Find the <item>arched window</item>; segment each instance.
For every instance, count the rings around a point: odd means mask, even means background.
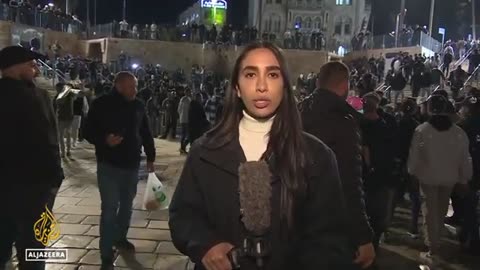
[[[314,28],[317,29],[322,29],[322,19],[320,17],[316,17],[314,21]]]
[[[346,19],[345,17],[343,21],[344,27],[343,25],[344,29],[344,35],[351,35],[352,33],[352,19],[348,17]]]
[[[269,32],[270,30],[270,19],[266,19],[264,22],[264,29],[261,31],[265,32]]]
[[[279,15],[277,14],[272,14],[270,18],[271,23],[272,21],[272,26],[271,31],[274,32],[279,33],[280,31],[280,27],[281,19]]]
[[[305,28],[309,29],[312,28],[312,19],[309,17],[308,16],[305,20]]]
[[[337,17],[335,20],[335,24],[334,33],[340,35],[341,35],[342,31],[342,21],[341,17]]]

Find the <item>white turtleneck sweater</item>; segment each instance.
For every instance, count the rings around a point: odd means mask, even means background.
[[[241,146],[243,150],[247,161],[258,161],[265,152],[269,141],[269,134],[271,127],[273,123],[274,117],[267,120],[260,121],[248,115],[244,110],[243,114],[244,116],[241,120],[239,126],[239,141]]]

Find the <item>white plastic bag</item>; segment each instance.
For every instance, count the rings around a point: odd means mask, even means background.
[[[169,200],[166,194],[164,186],[154,173],[149,173],[145,192],[144,194],[143,209],[148,211],[161,210],[167,209],[169,205]]]

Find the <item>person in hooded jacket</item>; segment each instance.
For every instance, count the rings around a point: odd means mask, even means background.
[[[450,195],[456,183],[464,185],[471,179],[473,171],[470,153],[468,136],[461,128],[453,123],[449,115],[448,108],[449,101],[443,95],[432,95],[427,102],[430,119],[416,128],[410,149],[408,161],[408,171],[419,180],[422,193],[426,197],[421,209],[424,215],[425,243],[429,248],[429,252],[421,252],[420,257],[424,263],[435,266],[439,261],[440,241],[445,216],[448,210]]]
[[[244,49],[234,66],[230,88],[226,95],[224,113],[217,126],[196,142],[191,149],[171,202],[169,223],[173,243],[180,252],[188,256],[195,264],[195,269],[228,270],[238,266],[243,270],[265,269],[342,270],[347,269],[353,253],[348,243],[346,211],[334,153],[323,143],[311,135],[303,133],[300,118],[289,79],[284,56],[275,45],[268,43],[253,43]],[[249,191],[257,195],[247,201]],[[248,170],[248,166],[258,166],[259,170]],[[249,208],[252,203],[259,208]]]

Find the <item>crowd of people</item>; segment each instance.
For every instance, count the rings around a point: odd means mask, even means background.
[[[295,91],[287,76],[286,61],[280,49],[271,43],[253,43],[244,49],[234,65],[231,81],[194,64],[188,78],[184,70],[168,71],[157,65],[130,65],[127,54],[121,54],[114,68],[93,60],[58,56],[49,61],[66,75],[58,84],[52,107],[46,92],[36,89],[33,78],[40,73],[34,61],[41,55],[14,45],[0,51],[2,101],[0,116],[6,132],[0,133],[2,153],[1,171],[9,178],[17,178],[2,189],[1,203],[16,205],[6,211],[2,228],[15,233],[1,236],[0,264],[10,260],[12,243],[16,242],[20,268],[42,267],[42,262],[26,262],[23,249],[38,247],[30,222],[41,214],[46,204],[50,207],[63,179],[61,160],[72,158],[71,150],[79,140],[85,139],[96,147],[98,185],[102,201],[100,228],[100,250],[103,269],[113,269],[113,247],[131,252],[136,248],[127,238],[133,200],[135,196],[142,149],[146,154],[148,172],[154,172],[155,151],[154,138],[177,138],[177,126],[181,130],[179,153],[188,156],[171,203],[169,225],[174,245],[201,269],[256,269],[261,266],[270,269],[345,269],[377,267],[375,258],[383,238],[388,241],[389,230],[396,207],[402,204],[405,193],[409,193],[411,213],[409,232],[413,238],[424,237],[426,251],[419,256],[426,265],[436,266],[443,255],[441,237],[444,222],[460,226],[459,239],[464,252],[478,254],[480,247],[477,213],[480,165],[479,141],[480,91],[471,87],[460,93],[453,88],[449,94],[444,84],[425,94],[426,99],[420,102],[409,97],[393,101],[401,105],[390,109],[387,98],[369,83],[385,81],[396,92],[397,75],[416,87],[416,76],[440,69],[438,56],[408,55],[401,53],[392,61],[388,75],[383,80],[384,56],[351,64],[351,69],[341,62],[328,62],[318,72],[299,77]],[[352,77],[357,77],[355,85],[362,100],[359,107],[348,104]],[[18,180],[18,172],[26,162],[33,167]],[[450,198],[454,201],[454,215],[445,220]],[[308,92],[308,97],[295,99],[302,90]],[[11,115],[22,116],[22,121],[12,120]],[[423,226],[419,226],[420,211],[424,218]],[[365,82],[365,74],[370,74],[370,82]],[[455,70],[445,77],[456,77]]]
[[[245,26],[241,29],[234,29],[232,25],[225,25],[221,27],[214,25],[210,27],[203,24],[194,23],[187,25],[176,26],[170,25],[147,24],[143,26],[137,24],[131,25],[124,20],[119,22],[115,21],[107,25],[102,25],[92,30],[99,34],[110,34],[115,37],[151,40],[176,41],[232,45],[240,46],[245,45],[257,40],[268,41],[286,49],[297,49],[322,50],[327,48],[327,40],[325,34],[319,30],[315,30],[307,32],[298,29],[286,30],[281,37],[274,33],[265,31],[261,33],[254,27]],[[110,33],[102,33],[102,29],[109,29]]]
[[[90,103],[95,98],[110,92],[116,72],[127,71],[133,73],[138,80],[138,97],[146,105],[152,136],[164,139],[176,139],[178,127],[180,130],[181,140],[179,152],[186,153],[186,147],[216,123],[217,117],[221,112],[223,96],[228,86],[228,80],[208,70],[203,66],[193,65],[188,78],[183,69],[172,71],[163,70],[160,65],[131,66],[128,55],[121,53],[114,66],[109,66],[101,63],[95,59],[88,59],[73,57],[68,55],[44,61],[56,69],[58,81],[56,86],[58,93],[62,98],[56,108],[65,120],[60,127],[61,156],[71,158],[71,150],[78,142],[83,140],[82,131],[86,114]],[[51,78],[55,75],[51,69],[46,68],[42,70],[44,77]],[[189,120],[189,108],[193,107],[192,120]],[[61,94],[68,89],[69,95]],[[66,146],[62,145],[65,140]]]
[[[56,7],[52,4],[48,4],[44,6],[40,5],[36,6],[32,4],[30,0],[15,0],[17,1],[4,0],[0,5],[0,19],[33,26],[40,27],[57,31],[76,33],[83,30],[83,22],[75,15],[71,15],[67,14],[59,8]]]

